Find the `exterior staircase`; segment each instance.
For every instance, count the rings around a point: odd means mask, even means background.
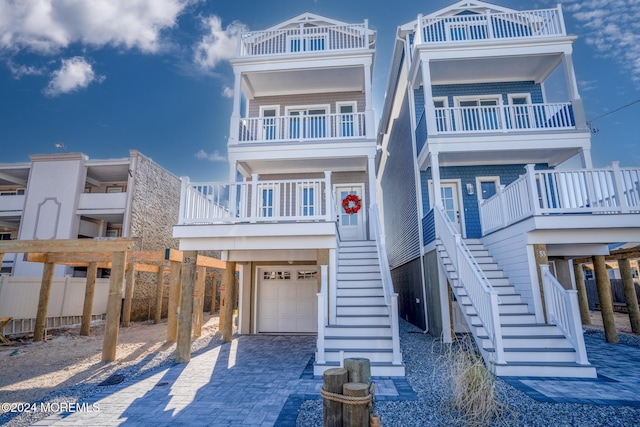
[[[499,376],[564,377],[596,378],[596,369],[591,364],[576,364],[576,351],[570,342],[555,324],[537,323],[535,315],[529,312],[528,305],[522,302],[520,294],[515,290],[483,245],[479,239],[463,239],[469,250],[491,285],[498,292],[498,310],[504,350],[505,363],[495,363],[496,358],[494,346],[468,296],[442,243],[438,239],[437,246],[441,263],[446,271],[451,287],[486,363]]]
[[[386,304],[379,259],[375,241],[342,241],[338,255],[338,271],[336,295],[335,323],[324,327],[324,363],[318,363],[317,354],[314,369],[314,375],[321,375],[327,369],[340,366],[341,358],[360,357],[370,359],[372,376],[405,376],[404,363],[394,363],[392,328],[390,306]]]

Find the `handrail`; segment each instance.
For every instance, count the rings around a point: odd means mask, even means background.
[[[493,288],[461,237],[456,231],[442,207],[438,206],[435,209],[436,232],[442,243],[451,261],[455,271],[458,275],[458,279],[464,288],[494,347],[496,363],[505,363],[505,358],[498,304],[499,300],[497,291]]]
[[[549,322],[554,323],[564,334],[575,350],[576,354],[576,363],[584,365],[589,364],[587,357],[579,311],[577,291],[564,289],[550,271],[548,264],[541,264],[540,269],[542,278],[546,309]]]
[[[398,295],[393,288],[392,280],[389,267],[389,263],[386,251],[385,238],[381,230],[381,222],[379,216],[377,204],[373,203],[370,208],[370,220],[372,224],[372,229],[379,259],[380,269],[385,303],[388,307],[390,311],[390,321],[392,336],[393,358],[393,364],[401,364],[402,360],[400,351],[399,336],[398,313],[398,305],[397,301]]]
[[[321,265],[321,289],[319,293],[317,293],[318,301],[318,310],[317,314],[318,318],[317,333],[317,347],[316,362],[319,364],[325,364],[325,349],[324,344],[325,332],[325,328],[328,324],[327,305],[328,279],[328,265]]]

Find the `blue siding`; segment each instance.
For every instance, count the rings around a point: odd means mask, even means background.
[[[381,181],[382,197],[382,204],[384,211],[384,222],[386,238],[386,244],[390,266],[394,268],[403,265],[420,256],[419,219],[417,213],[416,183],[414,169],[414,156],[412,146],[412,134],[408,96],[406,92],[399,116],[393,123],[388,148],[389,155]]]
[[[434,212],[431,208],[427,213],[422,219],[423,231],[423,246],[435,241],[436,236]]]
[[[543,103],[543,98],[541,85],[531,81],[524,81],[520,82],[504,82],[463,84],[451,85],[436,85],[432,86],[432,92],[434,97],[443,97],[447,95],[449,106],[454,106],[453,97],[458,96],[491,95],[494,94],[501,94],[505,104],[508,104],[508,94],[519,93],[527,93],[531,94],[531,103]],[[422,97],[422,102],[424,105],[424,100]]]
[[[467,238],[477,238],[481,237],[481,228],[479,214],[479,207],[476,193],[472,195],[467,194],[466,187],[466,183],[471,183],[476,191],[476,177],[493,176],[499,176],[501,185],[508,185],[525,173],[525,164],[517,165],[489,165],[467,166],[445,167],[440,167],[440,176],[441,180],[454,179],[460,179],[464,213],[464,218]],[[428,182],[431,178],[431,168],[426,171],[421,172],[421,189],[423,201],[423,214],[428,212],[431,208],[429,205],[429,189]],[[539,165],[535,168],[549,168],[546,164]]]

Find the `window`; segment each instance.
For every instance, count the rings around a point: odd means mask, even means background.
[[[263,279],[266,280],[290,280],[291,278],[291,272],[289,271],[264,271],[263,274]]]
[[[263,188],[261,198],[260,216],[265,217],[274,217],[274,189],[270,188]]]
[[[112,187],[107,187],[107,193],[122,193],[124,190],[125,189],[121,186],[110,186]]]
[[[4,232],[0,233],[0,240],[11,240],[11,233],[9,232]]]
[[[297,274],[297,280],[312,280],[317,278],[317,271],[298,271]]]
[[[335,105],[339,115],[338,118],[339,136],[346,137],[356,136],[360,136],[357,130],[357,125],[355,122],[356,117],[354,113],[356,112],[356,103],[346,103],[340,104]]]
[[[262,117],[261,122],[259,126],[260,127],[261,139],[266,140],[273,140],[278,139],[278,124],[277,119],[279,108],[279,106],[264,106],[260,108],[260,116]]]
[[[475,98],[469,98],[455,99],[459,108],[458,118],[461,129],[457,130],[474,131],[482,130],[480,131],[496,130],[500,129],[499,110],[499,95]]]
[[[316,214],[315,210],[316,204],[316,196],[317,192],[316,189],[316,185],[311,184],[307,184],[302,186],[300,190],[299,199],[300,212],[298,213],[302,216],[313,216]]]
[[[326,115],[329,108],[323,106],[313,107],[299,107],[287,109],[288,119],[288,133],[290,139],[314,139],[326,137]]]
[[[492,176],[490,177],[477,177],[476,182],[477,196],[479,201],[485,200],[491,197],[497,193],[500,183],[500,177],[496,176]]]
[[[511,128],[516,129],[528,129],[532,127],[531,104],[530,94],[511,94],[508,96],[509,100],[508,118]]]

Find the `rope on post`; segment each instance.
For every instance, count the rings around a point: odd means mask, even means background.
[[[370,394],[366,396],[360,397],[345,396],[345,395],[329,392],[321,388],[320,392],[323,398],[345,404],[352,405],[369,405],[372,401],[372,395]]]

